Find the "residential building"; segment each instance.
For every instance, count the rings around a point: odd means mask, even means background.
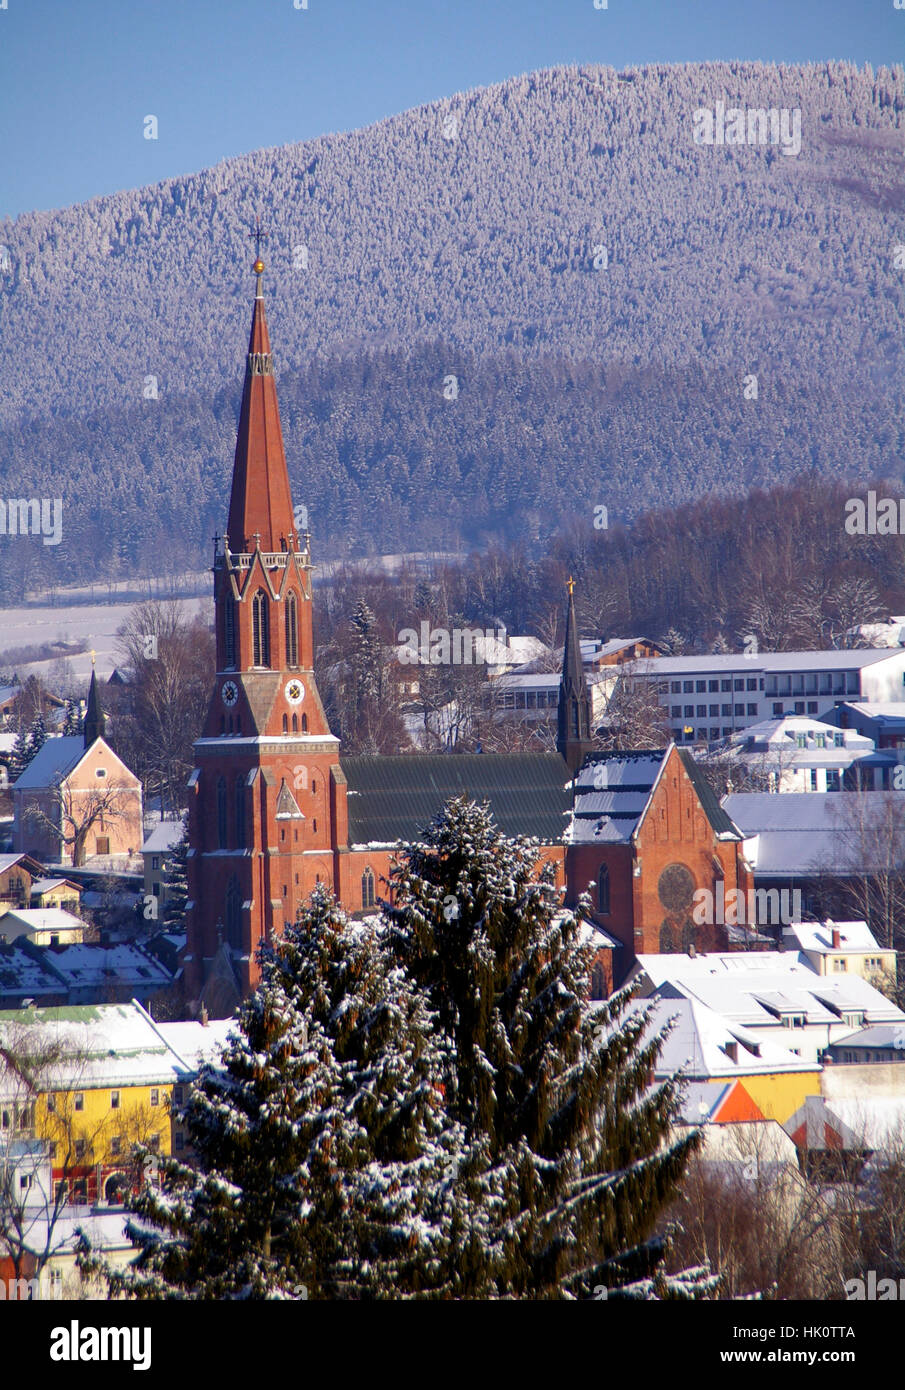
[[[768,951],[684,955],[643,955],[638,961],[641,994],[694,998],[732,1025],[744,1027],[755,1038],[776,1043],[816,1066],[825,1048],[861,1027],[884,1022],[905,1027],[905,1013],[860,976],[819,976],[802,953]]]
[[[720,751],[769,781],[769,791],[782,793],[841,791],[846,784],[848,771],[875,752],[874,741],[854,731],[836,728],[830,724],[797,715],[762,721],[734,734],[720,745]]]
[[[37,946],[48,946],[80,944],[84,941],[84,923],[72,914],[56,907],[46,908],[12,909],[0,915],[0,938],[9,942],[26,936]]]
[[[167,862],[171,852],[182,838],[185,828],[184,820],[161,820],[148,835],[142,846],[142,851],[144,870],[144,897],[153,896],[157,901],[157,920],[161,920],[167,901],[167,888],[166,884]]]
[[[796,922],[783,927],[782,941],[786,950],[801,952],[819,975],[857,975],[879,988],[884,982],[894,986],[897,978],[896,951],[881,948],[864,921]]]

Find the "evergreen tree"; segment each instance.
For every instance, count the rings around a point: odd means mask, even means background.
[[[441,1026],[455,1045],[445,1091],[450,1117],[463,1124],[473,1155],[461,1181],[466,1222],[481,1238],[469,1241],[457,1291],[466,1296],[588,1297],[596,1287],[648,1295],[652,1289],[690,1295],[709,1287],[698,1271],[672,1282],[653,1282],[667,1247],[650,1234],[676,1191],[697,1138],[670,1139],[677,1103],[677,1078],[654,1085],[650,1080],[663,1039],[649,1036],[645,1011],[635,1009],[629,992],[588,1009],[591,952],[579,942],[580,920],[559,908],[552,865],[536,871],[537,843],[506,839],[494,826],[488,809],[459,798],[448,803],[420,844],[409,845],[392,874],[393,906],[386,906],[390,943],[413,981],[424,988]]]
[[[83,724],[78,701],[68,697],[65,706],[65,716],[62,731],[64,737],[77,737],[83,734]]]
[[[378,943],[351,926],[326,893],[317,889],[308,908],[275,946],[261,951],[262,984],[242,1006],[221,1067],[203,1071],[183,1112],[197,1169],[171,1157],[160,1161],[161,1190],[148,1186],[130,1203],[140,1222],[129,1227],[140,1254],[126,1270],[110,1268],[83,1239],[80,1260],[84,1271],[103,1274],[113,1295],[124,1293],[140,1298],[270,1298],[403,1296],[408,1292],[442,1291],[453,1206],[449,1193],[459,1132],[446,1126],[441,1084],[450,1064],[424,1002]]]
[[[171,849],[167,857],[164,874],[165,894],[166,898],[162,921],[167,931],[181,931],[185,929],[186,902],[188,897],[187,860],[189,846],[186,827],[180,839]]]
[[[21,727],[17,734],[10,757],[9,772],[9,779],[12,784],[21,776],[30,761],[29,750],[29,731]]]
[[[43,712],[39,709],[35,714],[31,722],[28,738],[28,762],[32,760],[47,740],[48,734]]]

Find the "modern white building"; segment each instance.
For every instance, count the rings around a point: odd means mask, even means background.
[[[769,790],[777,792],[816,792],[841,791],[846,783],[846,775],[853,764],[875,754],[874,741],[852,729],[840,729],[812,718],[793,715],[757,723],[732,735],[721,746],[732,758],[769,778]],[[873,790],[880,768],[872,769],[869,788]]]
[[[789,715],[822,717],[836,705],[848,701],[880,702],[901,700],[905,686],[905,648],[872,650],[846,650],[659,657],[633,663],[632,675],[654,683],[660,703],[666,711],[673,737],[680,743],[713,744],[755,724]]]

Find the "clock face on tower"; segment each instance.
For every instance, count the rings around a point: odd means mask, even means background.
[[[238,687],[234,681],[226,681],[221,688],[221,697],[224,705],[228,708],[233,708],[236,704],[238,700]]]
[[[293,679],[286,683],[284,692],[286,700],[293,706],[298,705],[304,698],[305,692],[305,688],[302,682],[297,679]]]

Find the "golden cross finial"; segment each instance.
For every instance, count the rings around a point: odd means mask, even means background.
[[[262,227],[260,217],[256,216],[254,229],[248,233],[249,237],[255,239],[256,253],[256,259],[252,269],[260,276],[263,272],[264,268],[264,264],[261,257],[261,242],[267,239],[267,234]]]
[[[96,654],[94,648],[90,652],[91,660],[93,669],[95,668],[95,664]]]
[[[568,592],[570,597],[572,597],[574,591],[575,583],[574,577],[570,576],[567,582]]]

